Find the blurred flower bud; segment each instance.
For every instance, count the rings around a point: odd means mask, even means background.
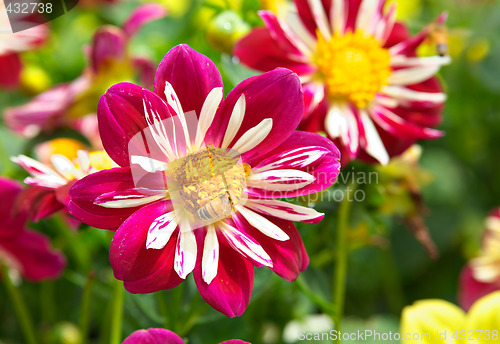
[[[235,42],[247,34],[251,28],[236,12],[227,10],[221,13],[211,20],[207,29],[207,37],[210,43],[217,49],[223,52],[231,53]]]

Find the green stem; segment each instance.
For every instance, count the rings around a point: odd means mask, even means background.
[[[91,318],[92,294],[95,278],[95,271],[91,271],[88,276],[85,284],[83,290],[81,302],[80,313],[80,319],[79,324],[81,336],[81,344],[84,344],[88,342],[88,336]]]
[[[115,282],[113,294],[113,302],[111,318],[111,327],[110,344],[121,344],[122,328],[123,311],[124,297],[124,292],[123,283],[117,279]]]
[[[347,235],[349,228],[350,209],[356,187],[356,185],[352,183],[347,186],[344,196],[339,208],[337,229],[336,252],[336,256],[333,286],[333,301],[335,308],[333,315],[334,326],[336,331],[340,331],[340,329],[343,317],[345,296],[348,256],[348,244]]]
[[[18,319],[20,324],[27,343],[30,344],[37,344],[33,323],[25,304],[22,296],[17,287],[15,286],[10,278],[8,268],[2,264],[2,277],[7,290],[8,295],[12,302]]]

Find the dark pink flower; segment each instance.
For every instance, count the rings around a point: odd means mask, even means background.
[[[166,11],[162,6],[155,4],[147,4],[138,7],[124,24],[122,28],[109,25],[100,28],[94,36],[91,46],[88,50],[89,66],[76,80],[58,85],[40,94],[25,105],[9,108],[5,112],[5,123],[13,131],[25,137],[33,137],[42,131],[49,132],[66,125],[80,129],[83,117],[87,122],[89,114],[95,117],[95,105],[100,95],[110,86],[119,81],[132,79],[136,73],[141,80],[146,82],[153,79],[154,71],[153,63],[148,59],[129,56],[128,49],[129,42],[141,27],[149,22],[164,16]],[[89,137],[92,142],[93,137]]]
[[[6,264],[11,274],[15,275],[19,275],[31,281],[40,281],[46,279],[55,278],[59,276],[65,265],[65,259],[61,254],[50,249],[49,240],[43,235],[37,232],[29,230],[25,228],[27,217],[26,212],[18,212],[13,208],[17,198],[21,192],[21,188],[18,183],[0,176],[0,196],[2,200],[0,204],[0,264]]]
[[[121,343],[123,344],[185,344],[181,337],[171,331],[165,329],[157,328],[151,328],[147,330],[138,330],[134,332]],[[228,340],[230,341],[225,341],[219,344],[251,344],[240,340]]]
[[[469,261],[462,271],[460,278],[459,303],[466,311],[480,298],[492,292],[500,289],[500,207],[490,213],[486,220],[485,229],[481,251],[478,256]]]
[[[48,31],[46,25],[38,25],[25,30],[13,33],[11,27],[3,2],[0,5],[0,88],[13,88],[18,86],[22,67],[20,53],[34,49],[41,45],[46,39]],[[24,22],[31,21],[36,21],[38,19],[32,16],[22,19],[16,18]]]
[[[431,129],[441,121],[441,114],[445,96],[438,80],[434,76],[442,65],[450,62],[448,56],[417,57],[417,49],[426,39],[429,32],[428,28],[412,38],[405,26],[395,21],[395,5],[384,11],[385,0],[374,1],[362,0],[295,0],[295,6],[284,15],[279,17],[266,10],[259,13],[267,27],[256,29],[237,43],[234,53],[246,65],[257,70],[266,71],[280,66],[288,68],[298,74],[304,86],[305,114],[300,128],[310,131],[324,131],[339,147],[342,154],[342,165],[354,158],[370,162],[377,161],[385,165],[392,156],[399,155],[417,140],[441,137],[441,132]],[[444,14],[437,20],[441,26],[445,18]]]
[[[81,221],[93,226],[116,230],[110,249],[110,260],[116,278],[124,281],[125,288],[132,293],[145,293],[176,287],[192,271],[201,296],[213,307],[228,316],[240,316],[249,304],[253,283],[253,266],[267,266],[283,278],[292,281],[308,266],[308,257],[293,221],[318,222],[324,216],[314,210],[275,199],[305,195],[322,190],[333,184],[339,172],[339,151],[332,142],[318,134],[294,131],[302,116],[303,102],[300,81],[290,70],[278,69],[243,81],[224,98],[221,77],[215,66],[208,58],[181,44],[167,53],[156,72],[154,93],[131,83],[122,83],[111,87],[101,99],[98,109],[99,128],[104,148],[120,168],[95,173],[76,182],[70,190],[70,212]],[[195,221],[214,218],[221,204],[215,205],[219,199],[209,198],[195,205],[205,212],[188,215],[177,212],[170,196],[174,191],[166,188],[164,180],[168,167],[195,165],[185,172],[186,180],[210,170],[215,179],[219,160],[230,159],[233,151],[238,151],[242,168],[234,178],[225,176],[226,191],[218,197],[230,196],[224,209],[230,211],[212,223],[197,226]],[[207,191],[198,185],[185,184],[180,188],[195,199]],[[134,139],[143,135],[148,145]],[[194,126],[188,120],[194,117],[198,123]]]

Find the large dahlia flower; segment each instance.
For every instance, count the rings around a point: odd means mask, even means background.
[[[324,216],[314,210],[275,199],[305,195],[322,190],[333,184],[339,172],[339,151],[331,141],[317,134],[304,132],[294,132],[303,114],[303,99],[299,78],[289,70],[279,69],[243,81],[223,99],[222,79],[217,69],[210,59],[181,44],[167,53],[156,72],[154,93],[134,84],[121,83],[111,87],[101,99],[98,109],[99,128],[104,147],[112,159],[121,167],[92,174],[75,183],[70,191],[70,211],[75,217],[92,226],[117,230],[111,243],[110,260],[116,278],[124,281],[125,288],[132,293],[147,293],[178,286],[192,271],[200,294],[214,308],[228,316],[240,316],[249,304],[254,273],[252,265],[269,267],[286,280],[293,281],[308,264],[308,257],[298,232],[291,221],[318,222]],[[179,211],[167,181],[165,186],[164,178],[175,178],[185,211]]]
[[[304,86],[306,112],[301,127],[309,131],[324,131],[339,147],[342,153],[342,164],[356,158],[370,162],[377,161],[385,165],[392,156],[401,154],[417,140],[438,138],[442,133],[431,128],[439,123],[445,96],[439,82],[434,76],[442,65],[449,62],[448,56],[417,57],[417,49],[427,38],[431,29],[427,28],[412,38],[405,26],[395,21],[396,10],[394,5],[384,11],[386,0],[295,0],[295,5],[285,14],[279,17],[267,10],[259,13],[267,27],[256,29],[237,43],[234,53],[245,64],[254,69],[265,71],[281,66],[291,69],[299,75]],[[435,25],[444,25],[445,16],[441,15]]]

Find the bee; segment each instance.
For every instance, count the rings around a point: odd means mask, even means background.
[[[443,20],[437,20],[437,21],[429,25],[429,31],[427,35],[427,41],[431,44],[435,44],[437,54],[443,57],[448,54],[448,31],[446,26]]]
[[[226,193],[210,201],[204,199],[204,204],[197,210],[196,215],[199,220],[204,221],[213,221],[211,220],[227,217],[231,215],[233,208],[235,203],[238,203],[239,199],[236,195],[231,196],[227,190]]]

